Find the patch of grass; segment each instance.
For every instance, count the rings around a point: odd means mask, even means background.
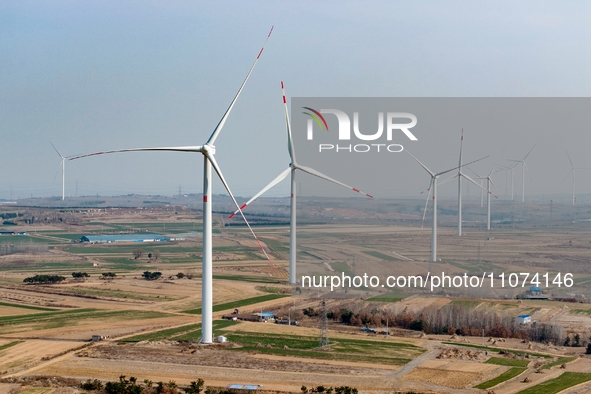
[[[556,378],[551,379],[526,389],[518,392],[518,394],[551,394],[558,393],[568,388],[591,380],[591,373],[570,372],[566,372]]]
[[[461,343],[447,342],[441,342],[444,344],[467,347],[476,348],[489,351],[490,352],[498,353],[502,350],[514,354],[527,354],[531,356],[546,358],[547,359],[552,358],[552,356],[544,354],[535,353],[516,350],[509,349],[493,348],[485,346],[479,345]]]
[[[577,359],[577,357],[561,357],[557,360],[551,363],[546,364],[541,368],[544,369],[549,369],[555,366],[561,365],[573,361]]]
[[[584,314],[591,315],[591,310],[585,309],[573,309],[569,311],[571,312],[569,313],[574,314]]]
[[[120,340],[119,342],[129,342],[152,341],[157,341],[166,339],[170,339],[172,336],[178,335],[201,328],[201,323],[197,324],[193,324],[167,329],[162,330],[150,333],[142,334]]]
[[[528,360],[512,359],[496,357],[493,357],[488,360],[484,363],[491,364],[507,366],[520,367],[528,368],[527,367],[531,361]]]
[[[26,309],[32,310],[47,311],[55,311],[58,309],[41,307],[26,305],[18,304],[14,304],[10,303],[0,302],[0,306],[12,307]]]
[[[260,239],[271,248],[274,252],[279,253],[288,253],[289,251],[289,245],[280,241],[273,239],[265,238],[261,237]]]
[[[25,342],[23,341],[14,341],[0,346],[0,351],[7,349],[20,343]]]
[[[350,266],[345,262],[332,262],[334,263],[329,263],[329,264],[335,271],[343,273],[348,276],[352,276],[351,277],[355,276],[355,274],[352,270]]]
[[[363,253],[364,253],[377,258],[388,261],[404,261],[400,259],[393,256],[387,255],[378,251],[374,251],[370,250],[371,251],[363,251]]]
[[[173,336],[170,340],[181,341],[193,341],[201,339],[201,324],[198,324],[198,328],[190,332],[185,333],[180,335]],[[215,335],[225,334],[225,330],[224,332],[223,329],[234,325],[240,324],[240,321],[224,320],[215,320],[212,324],[212,329]]]
[[[78,324],[80,321],[88,319],[99,319],[104,320],[112,318],[131,320],[149,319],[169,316],[168,314],[159,312],[132,310],[108,311],[89,308],[71,310],[39,313],[27,315],[9,316],[0,317],[0,326],[17,325],[34,323],[37,324],[57,324],[61,326]]]
[[[398,302],[404,299],[404,297],[399,297],[383,296],[379,295],[381,296],[378,296],[366,299],[366,301],[378,302],[393,303]]]
[[[423,348],[410,344],[390,342],[343,339],[335,339],[331,341],[331,352],[318,351],[318,338],[313,337],[289,335],[263,334],[248,332],[229,332],[227,335],[230,340],[244,346],[234,350],[314,358],[338,360],[352,360],[364,362],[381,363],[395,365],[405,364],[425,351]]]
[[[517,367],[513,367],[496,377],[490,380],[484,382],[474,387],[478,389],[488,389],[517,376],[524,372],[526,368]]]
[[[277,299],[282,298],[289,297],[289,295],[281,294],[267,294],[259,296],[216,305],[213,306],[213,312],[217,312],[229,309],[233,309],[263,302]],[[202,312],[201,308],[195,309],[182,311],[183,313],[194,314],[201,314]]]

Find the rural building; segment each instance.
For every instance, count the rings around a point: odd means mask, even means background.
[[[169,239],[157,234],[145,234],[140,233],[136,234],[127,234],[105,235],[89,235],[80,237],[80,242],[99,243],[109,243],[130,242],[134,243],[153,242],[164,242],[169,241]]]
[[[226,389],[231,390],[255,390],[253,391],[259,390],[263,388],[263,385],[257,384],[231,384],[226,386]]]
[[[517,317],[516,318],[516,323],[519,324],[527,324],[532,322],[532,320],[531,315],[524,314]]]
[[[0,231],[0,235],[19,235],[21,236],[28,235],[28,232],[24,231]]]

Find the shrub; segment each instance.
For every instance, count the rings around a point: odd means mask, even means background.
[[[66,279],[65,277],[58,275],[34,275],[36,276],[26,278],[22,281],[25,283],[44,284],[49,284],[58,283]]]
[[[104,387],[101,381],[97,379],[92,380],[88,379],[86,382],[81,384],[81,388],[85,390],[100,390]]]

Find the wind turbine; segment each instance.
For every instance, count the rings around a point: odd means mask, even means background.
[[[590,168],[579,167],[575,167],[571,158],[567,151],[566,152],[567,156],[571,165],[571,169],[567,175],[568,178],[568,176],[572,172],[573,177],[572,188],[572,205],[574,206],[576,202],[576,170],[579,169],[588,169]]]
[[[520,160],[508,160],[516,163],[512,166],[512,168],[516,166],[517,166],[517,164],[521,163],[522,167],[522,202],[526,201],[525,200],[525,173],[526,169],[529,175],[529,170],[525,161],[529,155],[535,147],[535,143],[534,145],[526,155]],[[513,186],[512,189],[513,190]]]
[[[491,229],[491,198],[492,193],[491,188],[491,183],[498,193],[498,189],[494,183],[492,179],[492,174],[495,172],[496,164],[495,164],[488,175],[485,177],[481,177],[475,173],[479,177],[476,179],[486,180],[487,184],[486,190],[487,194],[487,230]],[[493,197],[498,198],[498,196],[496,195]]]
[[[487,157],[481,158],[457,167],[452,168],[438,173],[435,173],[430,170],[413,155],[407,150],[406,151],[426,172],[430,174],[431,178],[427,200],[424,212],[423,221],[426,213],[426,209],[432,189],[433,195],[433,215],[432,232],[431,255],[431,261],[436,262],[437,238],[437,178],[443,175],[459,168],[479,161]],[[477,183],[465,175],[463,175],[477,185]],[[444,182],[453,179],[453,177],[445,180]]]
[[[442,182],[442,184],[447,182],[447,181],[456,177],[458,178],[458,236],[462,236],[462,178],[465,178],[469,181],[480,187],[482,192],[484,189],[481,184],[477,183],[468,176],[462,172],[462,166],[463,141],[464,139],[463,130],[462,128],[461,137],[459,163],[457,168],[458,170],[457,174],[453,177],[449,178]]]
[[[239,207],[214,157],[216,150],[214,144],[226,121],[233,107],[245,85],[258,61],[273,30],[273,26],[262,47],[242,84],[231,103],[208,139],[204,145],[196,146],[166,147],[124,149],[93,153],[69,158],[73,160],[91,156],[123,152],[154,151],[165,151],[199,153],[203,154],[204,164],[203,187],[203,236],[202,259],[202,343],[213,343],[212,322],[212,301],[213,297],[212,284],[212,203],[212,178],[211,169],[213,168],[236,206]],[[239,208],[241,214],[259,246],[267,258],[267,254]]]
[[[290,214],[290,250],[289,273],[289,280],[290,284],[297,284],[296,275],[296,171],[299,170],[344,187],[359,193],[364,194],[370,198],[374,197],[357,189],[327,176],[311,168],[298,164],[296,160],[295,149],[293,144],[289,116],[283,82],[281,82],[288,143],[288,151],[290,156],[291,162],[287,169],[280,174],[247,202],[242,205],[239,209],[243,209],[263,194],[291,174],[291,191]],[[236,210],[230,217],[231,218],[240,211]]]
[[[66,200],[65,199],[65,163],[66,157],[62,156],[53,143],[50,140],[50,143],[61,159],[61,164],[60,164],[62,172],[62,201]]]

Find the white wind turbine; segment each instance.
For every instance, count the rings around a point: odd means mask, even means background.
[[[257,63],[274,28],[271,28],[266,40],[248,73],[230,105],[204,145],[196,146],[141,148],[115,150],[88,154],[69,158],[72,160],[92,156],[112,153],[146,151],[167,151],[199,153],[203,154],[204,163],[203,188],[203,236],[202,259],[202,343],[212,343],[213,339],[212,326],[212,303],[213,299],[212,284],[212,203],[212,182],[211,169],[214,169],[236,206],[239,207],[214,157],[216,150],[214,144],[226,121],[228,116]],[[239,210],[259,246],[264,253],[268,257],[261,244],[240,210]]]
[[[500,166],[501,169],[505,170],[506,174],[506,183],[508,182],[509,174],[508,176],[509,170],[511,173],[511,200],[515,199],[514,198],[514,187],[513,189],[514,181],[513,183],[514,177],[514,168],[516,164],[512,166]],[[507,195],[507,188],[506,186],[505,195]]]
[[[512,166],[512,168],[516,166],[520,163],[521,163],[522,169],[522,202],[526,201],[525,200],[525,173],[526,169],[529,175],[529,170],[525,161],[529,155],[535,147],[535,143],[534,145],[526,155],[520,160],[508,160],[516,163]],[[512,194],[513,196],[513,191]]]
[[[369,199],[374,197],[359,190],[327,176],[311,168],[300,165],[296,162],[295,149],[293,144],[289,116],[284,89],[284,83],[281,82],[288,143],[288,151],[290,156],[291,162],[288,168],[284,171],[247,202],[239,208],[243,209],[250,204],[264,193],[287,177],[291,173],[291,191],[290,214],[290,250],[289,273],[289,280],[290,284],[297,284],[296,275],[296,171],[299,170],[344,187],[359,193],[365,194]],[[239,211],[236,211],[229,217],[231,218]]]
[[[61,159],[61,165],[60,165],[62,172],[62,201],[65,200],[65,163],[66,157],[62,156],[53,143],[50,140],[50,143]]]
[[[566,152],[567,156],[571,165],[571,169],[567,175],[567,178],[570,173],[572,173],[573,178],[572,185],[572,205],[574,206],[576,202],[576,170],[579,169],[588,169],[590,168],[580,167],[576,167],[573,163],[572,158],[571,160],[570,156],[566,150]]]
[[[431,178],[428,195],[423,217],[423,223],[424,223],[427,205],[432,190],[433,193],[433,215],[432,232],[431,255],[431,261],[436,262],[437,248],[437,180],[440,176],[462,167],[477,162],[489,156],[472,161],[461,166],[456,167],[437,173],[435,173],[430,170],[413,155],[407,150],[406,150],[423,169],[430,174]],[[478,186],[480,185],[465,175],[464,176]],[[444,182],[453,179],[453,177],[445,180]]]
[[[485,190],[487,193],[487,230],[491,230],[491,197],[492,193],[491,188],[491,183],[498,193],[498,189],[494,183],[492,179],[492,174],[493,174],[497,164],[495,164],[488,175],[486,177],[482,177],[472,170],[477,176],[477,179],[481,180],[486,180],[487,186]],[[498,198],[497,194],[493,197]]]
[[[462,178],[465,178],[479,187],[484,190],[481,184],[477,183],[468,176],[462,172],[462,163],[463,143],[464,137],[462,128],[461,136],[460,151],[458,168],[458,173],[454,177],[447,179],[440,184],[445,184],[448,180],[458,177],[458,236],[462,236]]]

